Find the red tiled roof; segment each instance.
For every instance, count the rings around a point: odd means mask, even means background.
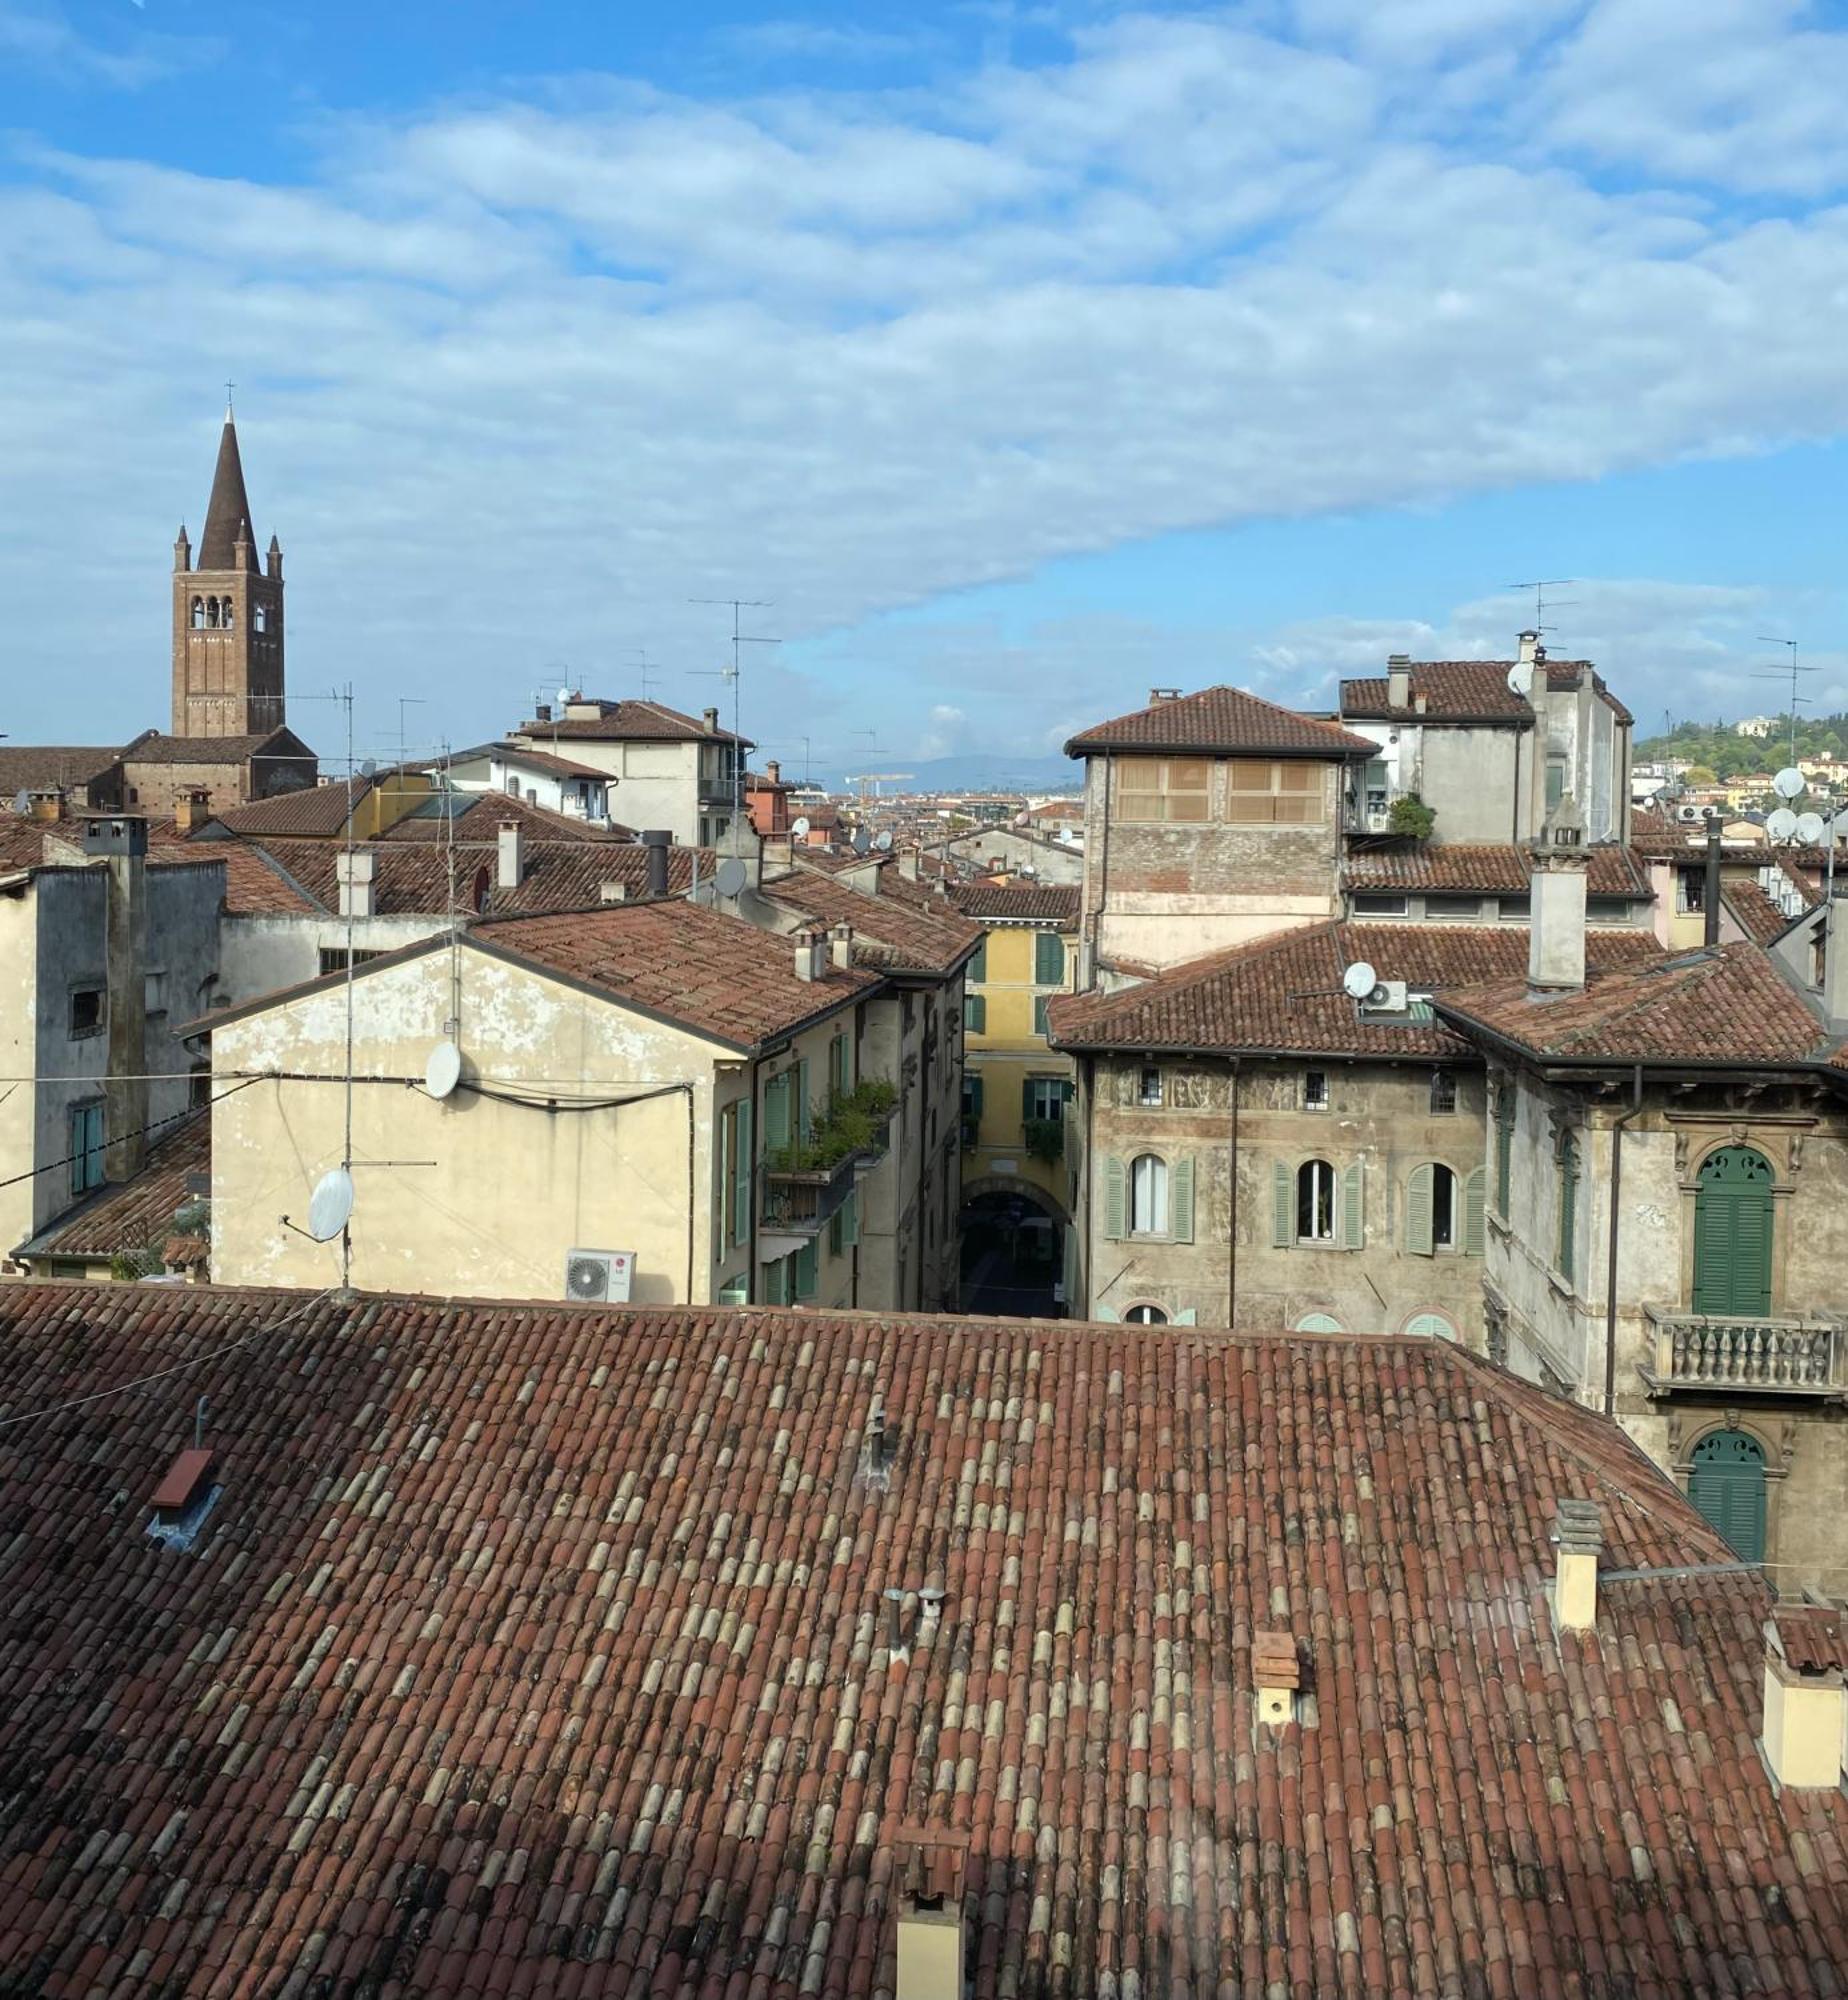
[[[601,715],[591,718],[524,721],[512,735],[533,740],[688,741],[736,743],[747,749],[755,747],[752,741],[723,728],[710,732],[701,720],[652,700],[627,699],[601,703]]]
[[[150,1147],[142,1171],[129,1180],[106,1188],[83,1202],[77,1210],[55,1220],[17,1254],[38,1257],[106,1257],[137,1252],[159,1245],[173,1232],[175,1214],[194,1197],[188,1184],[192,1177],[209,1174],[211,1127],[209,1112],[195,1112]]]
[[[553,776],[592,780],[606,784],[612,782],[612,773],[595,767],[578,763],[521,741],[503,741],[490,746],[490,752]]]
[[[1533,711],[1528,702],[1513,692],[1506,681],[1513,661],[1446,660],[1412,662],[1410,669],[1411,705],[1396,709],[1390,703],[1390,680],[1387,676],[1346,679],[1340,683],[1340,711],[1345,719],[1417,719],[1416,700],[1421,694],[1425,698],[1424,720],[1504,722],[1520,726],[1532,725]]]
[[[254,837],[276,836],[333,838],[343,835],[350,805],[358,808],[371,788],[371,780],[355,782],[350,792],[345,782],[321,784],[232,807],[215,815],[213,823],[231,831]]]
[[[893,1881],[899,1830],[922,1821],[964,1836],[970,1995],[1441,1995],[1460,1992],[1837,1995],[1848,1954],[1848,1802],[1838,1790],[1775,1791],[1758,1750],[1769,1593],[1751,1574],[1670,1575],[1601,1589],[1596,1633],[1559,1633],[1548,1604],[1559,1502],[1596,1501],[1610,1569],[1722,1561],[1720,1540],[1619,1430],[1444,1343],[848,1314],[596,1309],[179,1288],[0,1286],[1,1416],[0,1503],[10,1539],[0,1638],[0,1964],[20,1994],[386,1993],[853,1999],[894,1990]],[[192,1433],[200,1395],[219,1498],[187,1550],[151,1538],[149,1497]],[[1260,1630],[1289,1634],[1305,1686],[1291,1723],[1256,1726],[1250,1653]],[[944,1588],[941,1629],[901,1661],[887,1649],[884,1589]],[[877,1480],[858,1471],[874,1405],[898,1451]],[[59,1408],[170,1369],[155,1387]]]
[[[86,787],[121,761],[122,752],[114,747],[13,745],[0,742],[0,813],[10,809],[19,791]]]
[[[922,900],[887,894],[888,880],[897,870],[883,870],[876,895],[806,866],[807,856],[799,856],[799,865],[792,874],[763,883],[763,896],[787,909],[803,913],[827,928],[848,923],[855,933],[855,961],[882,971],[944,974],[968,956],[981,941],[982,930],[939,899],[926,908]]]
[[[1353,890],[1429,890],[1522,895],[1529,891],[1533,857],[1526,847],[1512,843],[1419,844],[1377,848],[1349,847],[1343,862],[1348,887]],[[1652,895],[1646,878],[1627,848],[1607,842],[1589,848],[1588,894],[1646,900]]]
[[[1756,943],[1740,942],[1662,959],[1652,964],[1588,975],[1584,989],[1534,998],[1522,978],[1441,995],[1435,1004],[1462,1032],[1477,1026],[1540,1057],[1559,1061],[1734,1062],[1747,1065],[1804,1063],[1825,1059],[1828,1047],[1818,1021]]]
[[[1524,972],[1530,937],[1526,926],[1335,923],[1287,931],[1174,967],[1143,984],[1121,990],[1052,997],[1048,1011],[1052,1044],[1069,1049],[1172,1049],[1420,1056],[1466,1053],[1466,1045],[1437,1023],[1364,1016],[1340,988],[1345,967],[1365,960],[1382,980],[1404,980],[1414,991],[1435,993]],[[1613,965],[1634,965],[1663,955],[1651,933],[1611,930],[1591,934],[1592,959]]]
[[[794,939],[766,932],[740,918],[675,899],[663,902],[616,905],[553,916],[513,917],[478,923],[468,934],[473,941],[610,993],[617,1000],[746,1049],[770,1041],[878,986],[878,978],[863,969],[841,970],[828,964],[822,977],[807,982],[796,975]]]
[[[46,832],[59,832],[60,826],[38,821],[30,817],[0,810],[0,872],[9,873],[39,866],[43,859]]]
[[[529,842],[628,843],[637,839],[634,829],[611,820],[591,821],[496,792],[451,795],[470,800],[453,816],[456,841],[495,844],[502,824],[511,821],[521,825]],[[416,808],[389,826],[378,837],[381,841],[446,843],[450,837],[440,794],[432,794],[431,806]]]
[[[1378,746],[1331,723],[1275,704],[1237,688],[1222,685],[1164,701],[1085,730],[1065,744],[1065,755],[1077,757],[1108,750],[1190,753],[1244,754],[1346,758],[1376,755]]]
[[[1722,902],[1748,937],[1761,946],[1770,944],[1793,921],[1757,881],[1736,879],[1722,883]]]
[[[243,765],[267,752],[271,757],[314,760],[314,754],[287,726],[260,733],[203,737],[186,737],[151,731],[127,745],[119,754],[126,763]]]
[[[1076,930],[1080,912],[1080,887],[1029,883],[1001,885],[974,884],[950,886],[946,901],[971,919],[984,924],[1005,923],[1051,924],[1066,932]]]

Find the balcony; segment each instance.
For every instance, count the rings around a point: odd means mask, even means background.
[[[1655,1395],[1694,1390],[1731,1394],[1834,1399],[1848,1395],[1848,1347],[1842,1327],[1833,1322],[1790,1318],[1706,1316],[1647,1307],[1654,1330],[1653,1362],[1641,1372]]]
[[[896,1093],[890,1082],[869,1078],[831,1100],[825,1113],[801,1139],[768,1153],[764,1165],[763,1226],[772,1234],[813,1235],[838,1212],[852,1192],[858,1171],[876,1166],[888,1150],[890,1124],[896,1110]]]
[[[801,1236],[815,1236],[843,1206],[854,1188],[860,1155],[851,1154],[826,1167],[806,1168],[766,1166],[764,1178],[763,1226],[770,1232]]]

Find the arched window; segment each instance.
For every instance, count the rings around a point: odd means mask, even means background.
[[[1312,1312],[1303,1315],[1297,1322],[1295,1330],[1299,1332],[1322,1334],[1336,1334],[1343,1330],[1338,1320],[1326,1313]]]
[[[1136,1157],[1132,1163],[1130,1176],[1131,1206],[1130,1228],[1133,1234],[1166,1234],[1168,1229],[1168,1171],[1166,1163],[1157,1155],[1145,1154]]]
[[[1152,1324],[1168,1324],[1168,1315],[1162,1308],[1149,1304],[1132,1305],[1123,1315],[1125,1323]]]
[[[1296,1178],[1296,1235],[1299,1243],[1333,1243],[1335,1235],[1336,1190],[1335,1173],[1331,1164],[1321,1159],[1310,1159],[1298,1168]]]
[[[267,607],[259,601],[252,608],[252,623],[253,633],[262,634],[268,631]]]
[[[1733,1146],[1714,1151],[1702,1164],[1696,1193],[1693,1304],[1697,1313],[1731,1316],[1761,1314],[1770,1310],[1773,1194],[1774,1172],[1766,1157],[1751,1147]]]
[[[1432,1311],[1414,1313],[1405,1323],[1403,1331],[1407,1336],[1422,1336],[1455,1341],[1459,1338],[1456,1326],[1445,1314]]]
[[[234,625],[234,599],[227,597],[222,600],[221,622],[224,627],[228,629]]]
[[[220,623],[220,601],[215,595],[206,600],[206,621],[209,628],[218,628]]]
[[[1712,1432],[1697,1444],[1693,1452],[1688,1495],[1700,1513],[1730,1545],[1743,1562],[1761,1562],[1765,1552],[1766,1496],[1765,1454],[1761,1445],[1746,1431],[1731,1429]]]
[[[196,595],[191,601],[190,617],[192,629],[204,629],[206,622],[206,614],[204,598]]]

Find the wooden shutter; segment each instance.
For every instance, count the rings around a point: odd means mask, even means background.
[[[1696,1508],[1745,1562],[1762,1561],[1765,1541],[1765,1469],[1762,1449],[1748,1433],[1732,1430],[1712,1433],[1695,1448],[1688,1493]]]
[[[1696,1201],[1693,1305],[1696,1311],[1721,1315],[1747,1315],[1769,1311],[1771,1281],[1772,1169],[1763,1156],[1749,1147],[1729,1147],[1713,1155],[1702,1165]]]
[[[968,963],[965,976],[967,982],[978,984],[985,983],[987,977],[986,958],[988,940],[985,934]]]
[[[1121,1239],[1127,1234],[1127,1200],[1125,1164],[1121,1158],[1109,1155],[1103,1163],[1104,1199],[1104,1236],[1109,1239]]]
[[[1186,1154],[1173,1161],[1170,1168],[1169,1201],[1169,1234],[1175,1242],[1192,1243],[1194,1236],[1194,1158]]]
[[[1035,1079],[1029,1076],[1022,1079],[1022,1122],[1031,1121],[1036,1115]]]
[[[1343,1249],[1358,1250],[1364,1248],[1365,1235],[1364,1214],[1364,1163],[1356,1160],[1344,1169],[1341,1176],[1341,1203],[1340,1238]]]
[[[1560,1168],[1557,1269],[1569,1280],[1576,1283],[1576,1214],[1579,1179],[1579,1159],[1576,1140],[1568,1136],[1561,1155]]]
[[[1064,976],[1065,956],[1063,938],[1056,932],[1038,932],[1035,938],[1036,961],[1035,982],[1041,985],[1062,985]]]
[[[1433,1255],[1433,1193],[1434,1169],[1429,1163],[1414,1169],[1409,1179],[1404,1247],[1409,1253],[1427,1256]]]
[[[1190,1326],[1197,1324],[1197,1313],[1194,1308],[1174,1313],[1171,1317],[1171,1324]]]
[[[796,1067],[796,1100],[794,1108],[794,1127],[799,1140],[806,1143],[812,1131],[812,1112],[810,1096],[809,1064],[807,1058],[799,1058]]]
[[[844,1248],[851,1249],[858,1244],[857,1191],[848,1195],[838,1215],[841,1225],[841,1240]]]
[[[1464,1189],[1463,1249],[1467,1255],[1482,1256],[1485,1251],[1485,1170],[1479,1166],[1465,1178]]]
[[[791,1138],[790,1121],[790,1074],[785,1071],[770,1079],[763,1094],[765,1152],[774,1158],[789,1146]]]
[[[983,1112],[984,1092],[984,1078],[979,1073],[964,1075],[964,1103],[966,1111],[979,1122]]]
[[[1514,1085],[1511,1078],[1502,1082],[1496,1113],[1496,1200],[1498,1210],[1505,1218],[1508,1214],[1511,1196],[1512,1143],[1515,1119]]]
[[[1289,1247],[1295,1239],[1294,1195],[1293,1178],[1290,1168],[1281,1162],[1275,1164],[1273,1170],[1273,1218],[1272,1239],[1273,1247]]]
[[[978,994],[966,994],[964,1004],[965,1026],[966,1031],[978,1034],[985,1033],[985,997]]]
[[[810,1300],[816,1295],[818,1288],[819,1251],[817,1239],[811,1238],[805,1243],[792,1260],[794,1268],[794,1295],[797,1300]]]
[[[754,1178],[753,1139],[753,1107],[748,1098],[736,1105],[736,1147],[733,1197],[734,1245],[748,1241],[752,1219]]]
[[[1033,1006],[1033,1033],[1043,1039],[1049,1035],[1049,1012],[1048,1005],[1049,995],[1035,995]]]

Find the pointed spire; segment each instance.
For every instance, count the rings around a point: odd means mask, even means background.
[[[253,541],[247,528],[250,514],[234,422],[228,415],[223,427],[208,510],[198,550],[196,566],[199,570],[222,571],[238,568],[237,544],[241,530],[245,541],[244,566],[254,572],[257,568]]]

